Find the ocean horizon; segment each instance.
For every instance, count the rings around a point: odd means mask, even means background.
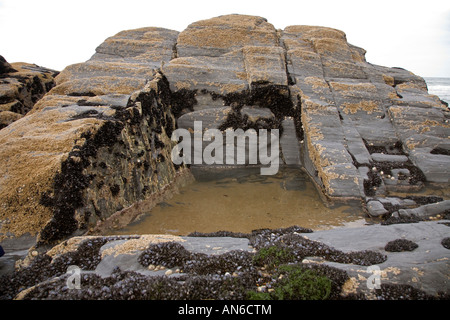
[[[450,104],[450,78],[444,77],[423,77],[426,82],[428,87],[428,91],[430,94],[437,95],[441,100],[446,102],[446,103]]]

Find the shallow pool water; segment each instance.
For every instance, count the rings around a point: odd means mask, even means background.
[[[294,225],[310,228],[314,230],[325,229],[347,225],[362,225],[366,222],[364,213],[358,205],[342,205],[331,208],[326,206],[320,197],[318,192],[308,176],[298,168],[284,168],[279,171],[277,175],[271,176],[261,176],[258,170],[244,170],[232,169],[211,171],[193,170],[196,180],[183,188],[169,200],[159,204],[148,212],[144,212],[137,221],[122,229],[113,231],[113,234],[162,234],[185,235],[195,231],[202,232],[229,231],[246,233],[256,229],[288,227]]]

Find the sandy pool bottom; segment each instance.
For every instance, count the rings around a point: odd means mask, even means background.
[[[147,212],[143,212],[138,220],[124,228],[111,232],[111,234],[162,234],[185,235],[196,231],[206,233],[226,230],[227,231],[248,233],[255,229],[266,228],[281,228],[295,225],[315,230],[328,229],[339,226],[350,225],[360,226],[367,222],[360,206],[356,205],[342,205],[334,207],[327,207],[320,198],[317,190],[306,174],[297,168],[284,168],[279,171],[277,175],[269,176],[260,176],[259,171],[249,170],[230,170],[219,173],[198,172],[194,174],[197,180],[183,188],[169,200],[161,203]]]

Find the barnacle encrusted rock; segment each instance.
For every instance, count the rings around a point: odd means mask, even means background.
[[[374,225],[355,228],[352,232],[345,228],[315,231],[295,226],[287,228],[254,230],[249,234],[222,232],[207,234],[197,233],[182,237],[167,235],[103,236],[90,236],[74,237],[45,252],[39,253],[10,276],[0,276],[0,299],[216,299],[247,299],[248,291],[269,292],[268,288],[276,287],[279,280],[284,279],[279,273],[286,268],[298,268],[317,271],[332,282],[330,299],[381,299],[383,295],[390,294],[383,299],[448,299],[449,290],[447,249],[439,242],[448,232],[448,227],[437,221],[430,221],[417,224],[405,224],[393,226]],[[73,278],[69,270],[74,267],[79,267],[79,289],[75,290],[68,288]],[[394,238],[396,250],[389,250],[384,244]],[[222,248],[218,251],[211,247],[215,243],[220,243]],[[399,239],[403,234],[408,234],[409,240]],[[405,242],[408,252],[397,252],[405,250]],[[314,281],[313,288],[319,284]],[[355,237],[361,241],[354,241]]]

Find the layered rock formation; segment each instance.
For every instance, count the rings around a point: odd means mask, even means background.
[[[285,164],[302,165],[329,199],[357,199],[375,196],[384,197],[391,190],[420,188],[424,182],[448,183],[450,177],[448,152],[449,110],[436,96],[429,95],[423,79],[403,69],[377,66],[366,62],[364,50],[347,43],[344,32],[328,28],[305,26],[292,26],[278,31],[263,18],[231,15],[193,23],[179,35],[176,45],[176,57],[162,68],[170,83],[172,91],[188,98],[178,124],[187,127],[184,118],[203,120],[210,127],[224,129],[224,123],[231,127],[236,117],[231,106],[235,103],[238,107],[255,108],[260,112],[269,109],[276,121],[271,121],[272,127],[287,130],[282,136],[281,157]],[[241,121],[235,121],[238,127],[249,127]],[[295,127],[297,139],[289,140]]]
[[[193,121],[203,121],[203,128],[215,128],[224,132],[230,128],[280,129],[280,159],[282,164],[295,165],[307,171],[326,199],[334,201],[363,200],[370,203],[369,214],[381,216],[412,216],[410,211],[421,204],[438,206],[441,213],[450,208],[442,199],[409,200],[387,197],[392,190],[406,192],[419,189],[426,183],[448,183],[450,177],[449,110],[436,96],[428,94],[426,84],[422,78],[402,69],[377,66],[366,62],[364,50],[348,43],[342,31],[323,27],[291,26],[279,31],[263,17],[229,15],[193,23],[181,32],[158,28],[143,28],[121,32],[102,43],[89,61],[66,67],[56,78],[56,86],[40,100],[26,116],[0,131],[0,196],[2,237],[37,234],[39,243],[58,241],[75,233],[85,233],[103,224],[124,219],[124,210],[142,200],[162,196],[186,170],[170,161],[170,153],[175,143],[169,139],[176,128],[192,129]],[[418,208],[426,216],[430,210]]]
[[[9,63],[0,55],[0,129],[1,129],[24,116],[27,112],[31,110],[35,103],[40,99],[55,86],[55,78],[59,72],[32,64],[24,63]]]

